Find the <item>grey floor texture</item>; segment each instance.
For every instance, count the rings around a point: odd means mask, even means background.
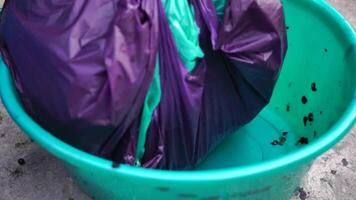
[[[58,160],[50,155],[22,134],[20,129],[15,125],[8,115],[2,104],[0,102],[0,200],[90,200],[76,185],[66,173],[64,168]],[[345,139],[332,149],[317,159],[308,173],[300,187],[296,191],[292,200],[303,200],[307,199],[314,200],[351,200],[356,199],[356,126]],[[356,0],[329,0],[350,22],[356,28]],[[18,162],[19,159],[23,159],[21,165]]]

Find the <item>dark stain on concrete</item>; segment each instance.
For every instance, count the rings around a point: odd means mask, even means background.
[[[30,141],[26,141],[24,142],[17,142],[15,145],[16,148],[21,148],[26,147],[29,143],[30,145]]]
[[[298,191],[298,195],[301,200],[306,200],[307,198],[307,194],[303,187],[299,187],[297,191]]]
[[[346,167],[347,165],[348,167],[349,163],[347,159],[345,158],[343,158],[341,162],[342,162],[342,165]]]
[[[328,180],[324,178],[320,178],[320,181],[326,183],[332,188],[334,188],[330,181],[331,180]]]
[[[19,160],[17,161],[19,165],[23,166],[24,164],[25,166],[26,162],[23,158],[19,158],[21,159],[17,159]]]
[[[10,172],[10,176],[14,178],[18,178],[22,176],[24,172],[23,171],[21,168],[17,168],[11,171]]]

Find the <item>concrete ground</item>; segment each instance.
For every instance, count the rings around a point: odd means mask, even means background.
[[[49,200],[90,200],[74,183],[72,179],[67,175],[64,168],[58,160],[50,155],[23,135],[20,130],[9,117],[1,103],[0,104],[0,200]],[[293,200],[303,199],[320,200],[349,200],[356,199],[356,126],[347,137],[334,148],[318,158],[305,178],[303,183],[294,195]],[[352,24],[356,27],[356,0],[329,0]]]

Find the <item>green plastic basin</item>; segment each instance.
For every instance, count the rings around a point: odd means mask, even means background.
[[[313,160],[329,149],[344,137],[355,122],[356,114],[356,34],[342,16],[322,0],[284,0],[289,46],[287,57],[272,99],[267,108],[254,120],[228,139],[209,155],[207,159],[193,171],[170,171],[145,169],[122,165],[117,168],[112,168],[112,162],[83,152],[59,140],[43,129],[26,114],[19,101],[9,72],[4,63],[0,61],[0,92],[3,102],[13,119],[24,131],[31,138],[45,149],[63,161],[71,175],[88,195],[101,200],[132,199],[198,199],[202,200],[249,199],[285,200],[289,199]],[[283,145],[272,145],[274,140],[282,141]]]

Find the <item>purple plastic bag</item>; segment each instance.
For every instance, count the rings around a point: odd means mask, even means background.
[[[191,1],[200,30],[200,45],[206,57],[197,61],[197,65],[192,72],[188,71],[180,58],[160,0],[35,0],[29,1],[9,0],[1,17],[0,33],[2,54],[9,66],[24,106],[31,116],[47,130],[62,140],[90,153],[118,162],[134,165],[138,133],[143,103],[152,79],[158,54],[161,86],[161,98],[158,106],[153,113],[152,120],[147,135],[144,155],[141,161],[142,167],[166,169],[189,169],[197,165],[217,145],[226,137],[254,118],[269,101],[286,52],[286,37],[282,5],[279,0],[268,1],[250,0],[231,0],[226,4],[224,19],[219,19],[211,0]]]

